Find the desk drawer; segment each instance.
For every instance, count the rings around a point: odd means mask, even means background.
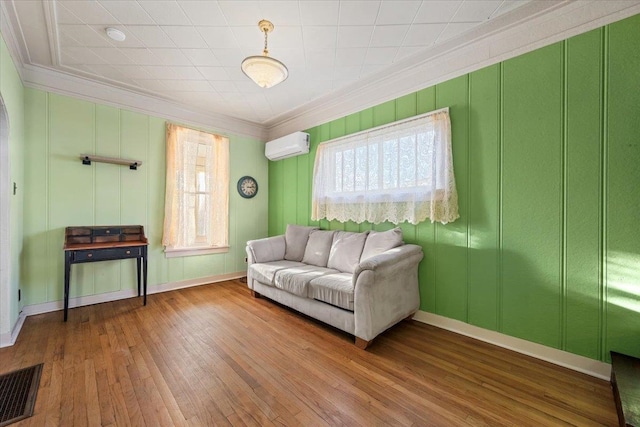
[[[106,236],[119,235],[121,232],[121,228],[117,227],[98,227],[92,230],[93,237],[94,236]]]
[[[142,247],[133,247],[131,248],[114,248],[90,250],[79,250],[74,252],[72,262],[82,262],[95,261],[110,260],[130,258],[136,258],[142,255]]]

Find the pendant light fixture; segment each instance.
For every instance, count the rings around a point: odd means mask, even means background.
[[[257,84],[261,87],[268,88],[275,86],[285,80],[288,76],[288,69],[283,63],[268,55],[267,38],[268,33],[274,30],[274,26],[269,20],[261,20],[258,24],[261,31],[264,32],[264,47],[262,55],[250,56],[244,59],[241,65],[242,71]]]

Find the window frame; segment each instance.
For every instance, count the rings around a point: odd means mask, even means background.
[[[369,203],[383,202],[384,196],[391,196],[398,202],[413,200],[422,188],[429,188],[429,180],[422,184],[418,183],[421,179],[418,172],[417,159],[415,161],[414,185],[408,186],[401,186],[400,172],[401,166],[399,161],[396,170],[395,187],[385,187],[385,172],[384,161],[385,151],[384,144],[390,140],[380,140],[373,143],[367,143],[355,148],[346,148],[340,151],[335,150],[332,154],[336,157],[339,153],[344,160],[346,151],[354,151],[360,148],[368,148],[375,145],[377,146],[378,165],[377,184],[375,189],[366,188],[364,189],[357,189],[354,183],[354,190],[345,190],[343,181],[343,190],[326,191],[327,196],[335,203],[358,203],[359,199],[366,198]],[[436,188],[436,194],[434,199],[431,192],[421,194],[423,200],[425,201],[442,199],[442,190],[445,190],[442,182],[440,188]],[[380,127],[349,135],[345,138],[354,139],[363,133],[372,133],[379,128],[384,128],[390,125],[385,125]],[[353,177],[355,182],[357,172],[354,171]],[[338,175],[336,175],[336,187],[338,187]],[[401,124],[403,122],[394,122],[393,125]],[[369,164],[367,164],[365,169],[369,170]],[[334,141],[329,141],[326,143],[334,143]],[[335,158],[336,163],[340,160]],[[419,142],[414,142],[415,146]],[[335,169],[340,169],[337,165]],[[434,113],[428,113],[429,116]]]
[[[312,194],[312,220],[329,220],[379,223],[387,220],[397,224],[407,221],[413,224],[429,219],[446,223],[458,218],[457,194],[453,170],[449,107],[440,109],[333,139],[322,143],[318,146],[314,166]]]

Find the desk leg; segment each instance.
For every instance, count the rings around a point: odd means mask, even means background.
[[[65,251],[65,260],[64,283],[64,321],[67,322],[68,312],[69,291],[70,279],[70,271],[71,251]]]
[[[141,294],[141,258],[139,257],[136,258],[137,266],[137,296],[139,297]]]
[[[147,249],[146,245],[143,249],[143,254],[144,256],[142,261],[143,265],[143,283],[144,289],[144,305],[146,305],[147,299]]]

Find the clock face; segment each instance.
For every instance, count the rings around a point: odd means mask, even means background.
[[[237,189],[240,195],[244,198],[252,198],[257,194],[258,190],[258,185],[256,181],[253,177],[245,176],[239,179],[237,186]]]

